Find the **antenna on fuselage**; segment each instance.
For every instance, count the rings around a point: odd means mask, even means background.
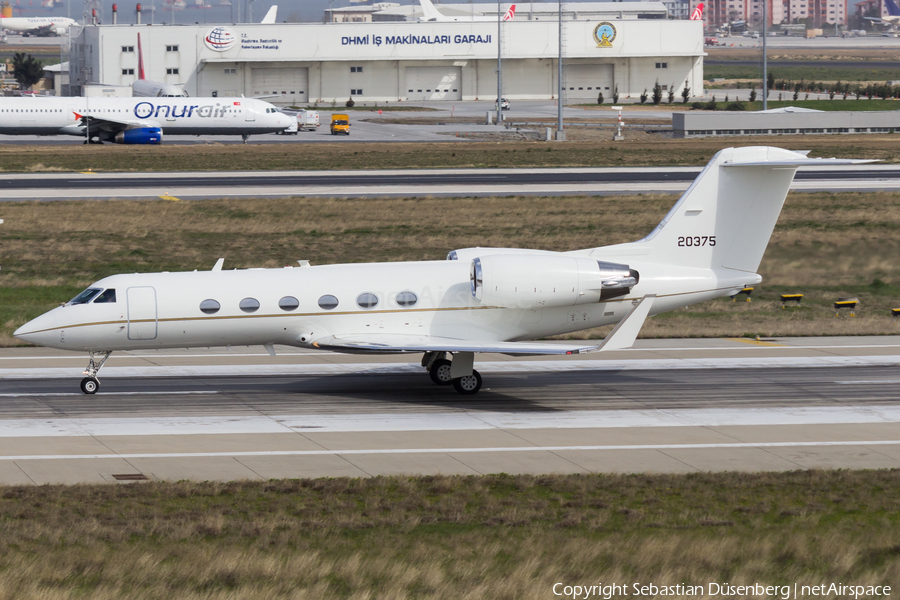
[[[225,258],[219,258],[216,262],[214,266],[211,270],[214,271],[221,271],[223,267],[224,262]]]

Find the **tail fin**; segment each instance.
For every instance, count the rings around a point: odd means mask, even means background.
[[[140,33],[137,34],[138,50],[138,64],[139,72],[138,79],[142,80],[145,79],[144,65],[143,60],[141,41]]]
[[[689,267],[717,269],[721,268],[756,273],[797,169],[809,165],[855,164],[868,161],[806,158],[805,154],[772,147],[726,148],[717,153],[657,227],[645,238],[635,243],[612,246],[616,256],[624,256],[633,251],[651,262]],[[591,255],[604,255],[603,249],[597,249]]]
[[[690,16],[690,20],[703,20],[704,3],[699,3]]]
[[[505,14],[503,18],[504,21],[509,21],[514,19],[515,15],[516,5],[512,4]]]
[[[276,22],[278,5],[273,5],[266,14],[262,20],[260,24],[273,24]]]
[[[889,14],[891,16],[900,16],[900,9],[894,0],[884,0]]]
[[[423,13],[422,21],[439,21],[444,20],[444,15],[437,10],[431,0],[419,0]]]

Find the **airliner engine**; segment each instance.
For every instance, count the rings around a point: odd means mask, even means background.
[[[509,255],[500,254],[479,257],[472,260],[470,271],[471,292],[475,300],[482,305],[529,309],[548,307],[567,306],[600,302],[628,294],[639,281],[639,273],[627,265],[594,260],[587,258],[556,255]]]
[[[160,144],[162,140],[162,130],[158,127],[136,127],[138,128],[126,129],[115,134],[114,143],[125,144]]]

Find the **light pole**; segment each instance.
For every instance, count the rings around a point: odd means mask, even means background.
[[[762,45],[763,61],[763,111],[767,110],[768,83],[767,76],[767,8],[768,0],[762,0],[763,8],[763,28],[762,37],[763,41]]]
[[[497,42],[498,46],[497,55],[497,104],[496,108],[497,114],[496,119],[496,123],[499,127],[502,121],[502,34],[502,23],[501,2],[498,0],[497,8],[498,12],[497,29]]]
[[[558,114],[558,119],[556,137],[557,141],[565,141],[565,134],[563,126],[563,85],[562,81],[563,71],[563,0],[558,0],[558,55],[557,92]]]

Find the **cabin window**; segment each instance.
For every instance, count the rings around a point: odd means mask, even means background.
[[[337,307],[339,303],[338,299],[332,295],[324,295],[318,299],[318,306],[325,310],[331,310]]]
[[[253,298],[246,298],[241,300],[239,304],[239,308],[244,312],[250,313],[255,312],[261,307],[259,301]]]
[[[206,299],[200,303],[200,309],[202,313],[209,314],[213,314],[217,313],[220,309],[220,304],[218,301],[211,299]]]
[[[109,288],[94,299],[94,303],[116,303],[116,292],[114,288]]]
[[[285,296],[279,300],[278,304],[281,309],[285,311],[291,311],[296,310],[299,306],[299,301],[297,298],[290,296]]]
[[[364,308],[368,309],[377,306],[379,301],[377,295],[370,293],[363,293],[358,296],[356,300],[357,304],[360,308]]]
[[[418,299],[416,294],[410,291],[404,291],[397,294],[396,302],[399,306],[408,307],[414,306],[417,303]]]
[[[103,290],[100,288],[88,288],[82,292],[70,301],[69,304],[75,305],[78,304],[84,304],[89,302],[98,294]]]

